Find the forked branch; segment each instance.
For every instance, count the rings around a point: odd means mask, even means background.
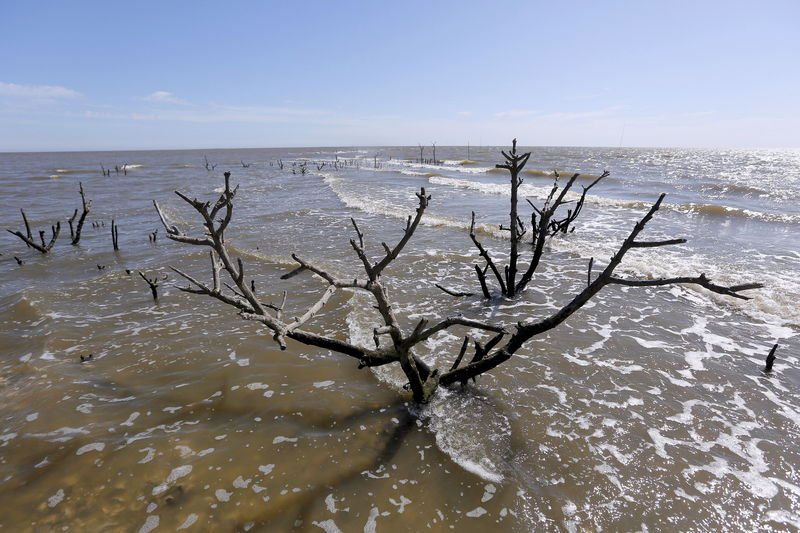
[[[9,229],[7,231],[21,239],[27,246],[35,249],[43,254],[48,253],[53,247],[60,233],[60,220],[53,226],[51,226],[51,239],[46,244],[45,239],[45,231],[39,231],[40,244],[34,240],[28,220],[23,209],[20,210],[23,220],[25,226],[26,234],[23,234],[19,231],[13,231]]]
[[[592,281],[591,276],[592,259],[590,263],[587,286],[558,311],[545,319],[535,322],[521,322],[516,326],[516,330],[504,345],[485,357],[475,358],[466,366],[454,369],[442,375],[439,384],[448,385],[465,381],[490,370],[506,361],[529,340],[558,326],[582,307],[606,285],[613,284],[642,287],[681,284],[697,285],[716,293],[741,299],[749,299],[740,292],[764,287],[762,283],[752,283],[727,286],[715,284],[703,274],[693,277],[682,277],[641,280],[624,279],[614,276],[614,272],[628,252],[633,248],[637,248],[637,238],[659,208],[665,196],[663,193],[645,215],[640,219],[602,272]],[[665,246],[685,242],[684,238],[664,241],[655,241],[648,243],[654,246]]]

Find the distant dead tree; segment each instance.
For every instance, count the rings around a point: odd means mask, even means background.
[[[119,251],[118,236],[118,225],[116,225],[115,221],[112,217],[111,224],[111,231],[112,243],[114,251]]]
[[[423,162],[423,157],[424,147],[420,142],[418,145],[420,150],[419,163],[422,164]]]
[[[489,252],[477,238],[475,223],[475,215],[473,211],[470,227],[470,238],[484,261],[483,268],[476,264],[475,269],[484,298],[492,297],[487,282],[487,274],[490,269],[504,297],[512,298],[526,288],[539,265],[547,242],[558,233],[566,233],[574,230],[574,223],[583,208],[587,192],[610,174],[606,171],[592,181],[588,186],[584,186],[581,195],[577,201],[565,199],[580,175],[576,173],[572,175],[564,186],[559,188],[559,173],[554,171],[555,181],[543,205],[538,209],[531,200],[527,200],[533,210],[530,219],[530,225],[526,226],[518,212],[519,200],[519,188],[524,181],[520,174],[531,155],[530,152],[518,154],[516,148],[516,140],[514,138],[510,152],[501,151],[506,163],[497,164],[496,168],[509,170],[510,176],[510,209],[508,226],[500,225],[500,230],[510,232],[509,263],[500,269]],[[524,236],[531,231],[532,255],[526,267],[522,267],[522,276],[517,278],[520,271],[520,247]],[[669,241],[648,244],[648,246],[659,246],[683,243],[686,239],[677,239]],[[574,206],[564,214],[558,215],[556,210],[574,202]],[[471,293],[459,293],[439,286],[448,294],[460,296],[471,295]],[[642,247],[639,242],[633,247]]]
[[[33,248],[44,254],[49,252],[53,247],[60,233],[60,221],[51,227],[52,236],[48,243],[45,242],[45,230],[40,230],[39,232],[40,244],[34,240],[28,220],[23,209],[20,210],[23,220],[25,226],[26,234],[23,234],[19,231],[6,230],[20,238],[28,247]]]
[[[162,282],[168,279],[167,274],[160,278],[158,277],[148,277],[140,271],[138,271],[139,276],[147,283],[149,287],[154,301],[158,301],[158,288]]]
[[[87,202],[81,181],[79,184],[80,192],[82,203],[82,214],[77,223],[77,227],[73,230],[73,224],[78,213],[76,208],[73,214],[68,220],[72,242],[70,243],[73,245],[77,245],[80,240],[82,230],[86,217],[89,213],[91,205],[91,201]]]
[[[452,387],[490,371],[508,360],[528,342],[561,324],[607,285],[646,287],[680,284],[698,285],[717,293],[747,300],[740,292],[761,287],[759,283],[725,286],[715,284],[703,274],[693,277],[639,279],[617,276],[614,272],[630,249],[666,245],[675,241],[640,241],[639,236],[661,205],[663,194],[634,227],[606,266],[593,278],[591,260],[585,287],[552,315],[540,320],[524,319],[505,324],[471,319],[458,315],[433,320],[423,318],[410,327],[404,327],[396,313],[383,278],[384,271],[394,262],[415,233],[431,200],[423,187],[416,195],[418,203],[415,214],[409,216],[402,236],[393,247],[382,241],[380,254],[374,260],[366,249],[365,236],[354,219],[350,219],[356,236],[350,240],[350,245],[364,268],[360,276],[340,276],[296,254],[291,256],[300,266],[282,277],[285,279],[304,273],[314,274],[326,286],[315,303],[289,320],[284,317],[286,292],[279,305],[265,302],[254,293],[252,283],[246,277],[243,261],[230,255],[224,233],[232,220],[234,203],[238,188],[230,188],[230,172],[224,175],[224,190],[216,201],[197,200],[177,191],[177,195],[200,215],[204,229],[202,236],[190,236],[172,224],[154,200],[154,204],[169,239],[177,242],[210,248],[211,282],[207,283],[173,267],[190,285],[179,290],[213,298],[236,309],[242,318],[262,323],[282,349],[287,348],[287,339],[341,353],[357,359],[359,368],[398,364],[404,373],[415,402],[425,403],[439,386]],[[381,319],[373,328],[374,348],[362,347],[332,334],[317,333],[306,328],[311,320],[340,288],[369,294]],[[431,367],[414,353],[414,347],[440,332],[457,328],[490,337],[485,342],[467,335],[453,364],[446,371]],[[528,155],[517,157],[515,147],[505,156],[508,167],[518,172]],[[460,366],[471,346],[472,355],[467,363]],[[230,283],[222,283],[221,276],[223,270]],[[512,208],[511,223],[519,225]],[[564,194],[560,194],[555,204],[562,203]],[[549,220],[536,226],[549,227]],[[503,280],[514,280],[514,276],[508,274]]]

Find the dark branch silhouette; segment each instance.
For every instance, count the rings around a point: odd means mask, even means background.
[[[53,247],[60,233],[60,221],[57,222],[51,229],[52,236],[48,243],[45,242],[45,231],[41,230],[39,232],[40,243],[38,243],[34,240],[28,220],[23,209],[20,210],[23,220],[25,226],[26,234],[23,234],[19,231],[13,231],[9,229],[6,231],[20,238],[28,247],[33,248],[44,254],[49,252]]]
[[[402,236],[394,247],[382,241],[380,254],[374,258],[367,249],[365,234],[355,220],[350,219],[355,233],[349,244],[364,268],[361,276],[340,277],[311,261],[291,254],[298,267],[284,275],[283,280],[308,272],[319,278],[325,287],[313,304],[290,320],[283,319],[287,295],[285,291],[280,305],[263,302],[255,292],[253,280],[246,277],[243,260],[231,256],[226,246],[224,233],[232,219],[235,197],[239,189],[230,187],[230,173],[226,171],[224,190],[215,202],[199,200],[177,191],[177,195],[200,215],[205,230],[203,236],[190,236],[171,223],[155,201],[155,206],[169,239],[179,242],[210,248],[211,282],[207,283],[173,267],[189,284],[182,291],[211,297],[236,309],[242,318],[262,323],[282,349],[287,348],[287,339],[341,353],[357,359],[361,368],[396,363],[402,368],[415,402],[426,402],[439,385],[447,386],[462,385],[508,360],[527,342],[561,324],[607,285],[641,286],[646,287],[680,284],[697,285],[716,293],[737,298],[748,299],[740,292],[761,287],[760,282],[729,286],[715,284],[705,276],[646,279],[634,279],[615,276],[615,270],[629,251],[635,248],[667,246],[686,242],[682,239],[655,241],[637,240],[661,205],[663,194],[638,222],[602,271],[592,279],[593,258],[589,263],[586,287],[555,313],[539,321],[524,320],[514,324],[500,324],[470,319],[457,315],[435,320],[421,319],[412,328],[404,329],[397,317],[382,275],[399,255],[415,233],[431,200],[423,187],[416,195],[417,205],[415,213],[409,216]],[[363,347],[329,334],[317,334],[306,328],[339,288],[369,293],[381,320],[373,329],[374,348]],[[516,294],[523,289],[535,267],[529,266],[522,278],[517,281],[517,247],[526,230],[516,214],[516,195],[512,193],[511,226],[513,255],[502,275],[489,254],[477,239],[474,229],[474,216],[469,234],[487,264],[484,268],[475,267],[485,296],[489,293],[485,280],[489,268],[507,296]],[[453,328],[465,328],[489,339],[482,340],[466,335],[453,366],[444,372],[431,368],[414,353],[414,347],[440,332]],[[553,215],[577,177],[573,176],[559,193],[557,183],[539,213],[539,221],[531,227],[537,232],[538,263],[541,252],[539,241],[570,226],[580,210],[586,192],[604,177],[606,172],[587,187],[573,210],[560,220]],[[508,163],[500,166],[512,172],[512,188],[520,185],[518,175],[530,154],[517,155],[515,142],[510,153],[502,152]],[[471,346],[472,352],[469,362],[460,366]]]
[[[79,182],[80,193],[82,202],[82,212],[75,229],[73,229],[73,223],[77,215],[78,211],[76,208],[72,216],[68,221],[70,229],[70,233],[72,240],[71,244],[75,245],[79,244],[82,230],[86,217],[89,214],[91,206],[91,201],[87,202],[82,184],[83,183]]]

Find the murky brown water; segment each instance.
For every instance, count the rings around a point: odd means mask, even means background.
[[[146,236],[159,226],[151,201],[157,198],[179,223],[195,221],[170,192],[176,188],[211,196],[221,177],[202,168],[203,152],[0,154],[0,185],[8,206],[23,206],[37,229],[66,218],[79,203],[76,183],[81,180],[94,204],[79,248],[62,236],[52,254],[41,256],[7,234],[0,246],[0,498],[5,503],[0,524],[7,531],[446,531],[602,531],[796,531],[800,526],[800,375],[797,370],[800,262],[797,206],[788,200],[800,184],[798,155],[778,152],[785,189],[767,187],[748,177],[746,189],[729,178],[735,164],[757,176],[771,164],[762,153],[677,152],[661,161],[658,152],[573,149],[544,149],[531,168],[611,169],[615,177],[587,207],[576,233],[555,243],[538,281],[519,301],[486,304],[477,299],[452,300],[433,287],[433,282],[475,289],[470,270],[475,257],[465,230],[473,208],[485,223],[500,223],[505,209],[501,175],[483,171],[495,162],[496,151],[472,149],[476,165],[430,168],[396,162],[371,170],[373,152],[339,152],[339,157],[365,157],[363,168],[301,175],[269,165],[278,159],[333,159],[336,150],[211,151],[209,159],[231,170],[242,187],[229,240],[265,295],[289,290],[294,310],[309,304],[322,285],[310,278],[278,279],[291,267],[290,252],[297,251],[342,273],[359,271],[348,249],[350,215],[357,218],[375,255],[380,241],[397,240],[404,216],[414,208],[412,191],[424,184],[433,195],[429,219],[388,275],[398,311],[409,326],[421,318],[456,312],[512,323],[523,317],[544,317],[584,283],[587,257],[607,257],[656,191],[669,190],[674,201],[651,223],[650,236],[697,236],[669,254],[640,253],[625,263],[629,273],[643,276],[705,271],[728,282],[764,280],[768,285],[751,303],[732,302],[690,289],[645,290],[609,288],[565,325],[526,347],[518,356],[462,392],[441,392],[424,410],[409,406],[397,370],[358,370],[352,359],[294,344],[282,353],[264,332],[215,302],[177,291],[173,274],[154,303],[144,282],[124,269],[164,275],[171,264],[205,277],[208,256],[201,250]],[[369,343],[375,319],[364,296],[340,292],[313,327]],[[419,353],[427,360],[447,367],[458,351],[463,330],[434,337]],[[760,373],[767,350],[776,341],[781,343],[775,373]],[[102,177],[95,167],[132,164],[127,176]],[[526,194],[535,198],[548,179],[530,174]],[[18,212],[0,213],[0,227],[21,228]],[[120,252],[111,250],[110,217],[120,224]],[[380,158],[414,157],[400,149],[384,149]],[[484,242],[500,253],[504,241],[487,233]],[[454,149],[438,148],[446,159],[464,158]]]

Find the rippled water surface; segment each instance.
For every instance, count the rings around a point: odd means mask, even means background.
[[[579,187],[607,168],[612,175],[592,190],[575,232],[553,240],[541,269],[525,294],[512,301],[449,297],[433,285],[478,292],[473,266],[479,259],[468,238],[470,212],[475,210],[480,238],[496,257],[504,258],[509,194],[507,172],[495,170],[500,148],[436,148],[442,164],[418,163],[418,148],[367,148],[0,154],[1,228],[22,230],[21,207],[35,232],[61,220],[61,235],[52,252],[42,256],[5,231],[0,243],[0,495],[5,504],[0,523],[8,531],[446,531],[642,531],[799,530],[800,526],[800,374],[797,370],[800,321],[800,151],[534,148],[520,193],[540,205],[552,186],[552,171],[583,173]],[[514,358],[461,391],[440,391],[424,409],[409,406],[399,369],[358,370],[354,359],[293,343],[282,352],[264,331],[217,302],[178,291],[172,265],[207,279],[207,251],[147,235],[160,227],[153,199],[185,230],[201,231],[199,222],[171,191],[213,200],[227,169],[241,187],[227,241],[266,300],[276,301],[288,290],[288,314],[308,307],[325,285],[308,276],[279,280],[293,266],[292,251],[344,276],[359,275],[359,262],[350,249],[351,217],[357,220],[373,258],[382,253],[380,243],[398,241],[420,186],[433,196],[422,225],[400,259],[385,272],[396,312],[410,329],[419,319],[458,314],[509,324],[548,316],[584,286],[589,257],[602,265],[662,191],[669,195],[645,233],[652,239],[688,237],[689,243],[669,248],[633,250],[620,268],[626,275],[646,278],[704,273],[721,283],[765,283],[745,302],[686,287],[649,288],[608,287],[566,323],[526,345]],[[340,290],[308,329],[370,344],[378,316],[365,296]],[[455,328],[430,339],[417,353],[431,364],[449,368],[467,331]],[[79,181],[93,203],[79,246],[70,246],[66,221],[80,205]],[[157,303],[136,271],[164,278]],[[761,373],[772,344],[780,344],[774,372]],[[112,250],[111,219],[119,226],[119,251]]]

